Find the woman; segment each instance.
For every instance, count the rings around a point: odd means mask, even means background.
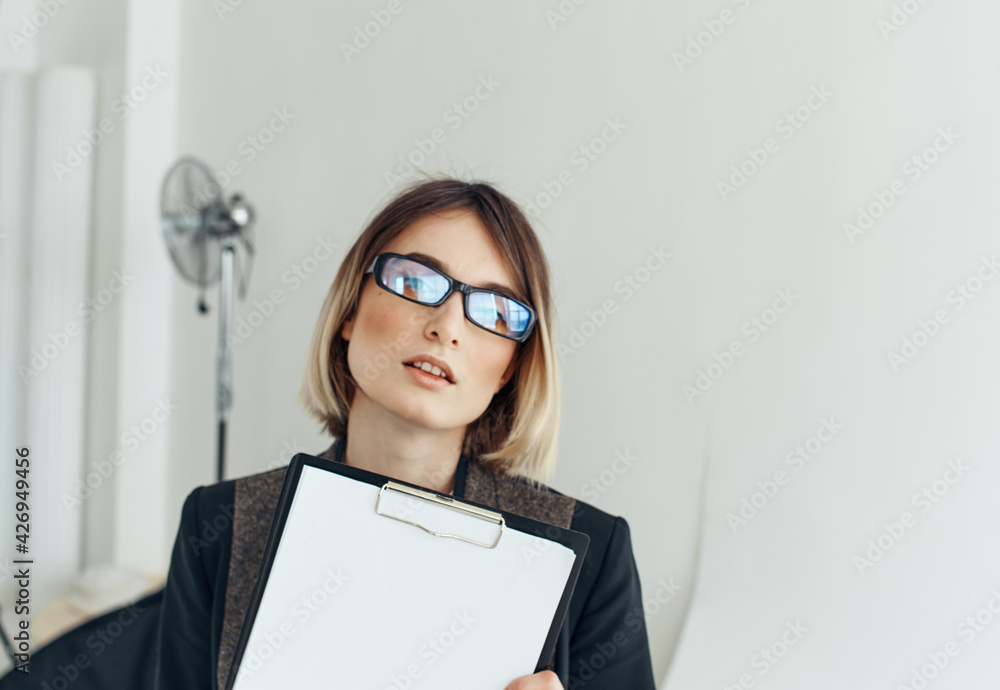
[[[591,540],[549,670],[511,680],[507,690],[654,688],[639,582],[626,522],[536,482],[552,475],[560,406],[547,264],[540,245],[523,212],[509,199],[487,184],[444,179],[417,184],[399,195],[374,218],[345,257],[325,301],[310,346],[302,395],[305,406],[337,440],[320,456],[588,534]],[[195,489],[185,502],[165,591],[157,688],[219,688],[225,683],[285,469]],[[373,687],[379,685],[379,670],[373,669]],[[217,525],[207,539],[203,525]]]

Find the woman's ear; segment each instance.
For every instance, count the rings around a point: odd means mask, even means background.
[[[353,332],[354,321],[354,317],[349,318],[351,319],[346,320],[343,324],[340,334],[342,339],[349,342]]]

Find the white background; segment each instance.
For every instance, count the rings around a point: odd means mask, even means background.
[[[120,268],[139,277],[73,347],[87,347],[85,465],[108,458],[127,429],[167,395],[179,409],[85,504],[79,567],[109,560],[149,574],[166,570],[182,499],[193,487],[214,481],[215,293],[209,319],[195,313],[196,291],[175,276],[160,235],[157,214],[158,183],[176,156],[193,153],[217,169],[237,160],[242,170],[226,190],[244,192],[258,210],[257,252],[246,302],[235,305],[236,318],[247,318],[276,289],[286,298],[236,350],[228,477],[254,473],[330,444],[296,402],[309,338],[338,262],[373,212],[393,191],[386,176],[438,127],[448,135],[421,168],[494,181],[520,203],[535,201],[568,169],[572,178],[535,222],[553,268],[561,343],[583,330],[590,335],[562,360],[564,404],[559,465],[551,486],[628,519],[642,580],[656,677],[671,688],[730,687],[746,673],[755,687],[898,687],[951,639],[962,647],[930,687],[969,688],[999,681],[997,623],[965,642],[955,627],[987,605],[1000,583],[998,481],[998,281],[975,282],[980,265],[997,253],[998,55],[995,2],[898,2],[890,2],[562,2],[455,3],[409,2],[348,62],[342,50],[387,3],[243,2],[227,13],[207,2],[159,3],[71,0],[19,51],[0,40],[0,66],[25,69],[79,64],[98,76],[97,118],[112,117],[118,127],[93,153],[94,189],[89,275],[92,295]],[[727,517],[780,469],[789,479],[735,534]],[[154,64],[169,75],[122,121],[110,108]],[[843,229],[897,179],[906,188],[868,229],[852,237]],[[797,621],[808,630],[765,675],[752,659]],[[276,107],[296,116],[251,162],[240,143],[269,124]],[[888,358],[942,308],[947,318],[909,362],[893,366]],[[826,418],[843,428],[797,471],[785,457],[814,436]],[[870,568],[854,561],[907,511],[915,520]],[[684,392],[736,339],[745,350],[690,402]],[[969,468],[925,513],[912,497],[944,476],[950,460]],[[628,127],[583,171],[573,153],[601,135],[609,118]],[[771,137],[771,153],[738,189],[722,194],[717,186]],[[781,289],[795,296],[791,307],[754,340],[743,324],[766,313]],[[480,78],[500,83],[455,130],[448,109],[473,94]],[[297,289],[288,272],[312,255],[321,239],[340,245]],[[1,34],[18,30],[35,7],[25,1],[0,7]],[[661,269],[643,274],[651,246],[673,255]],[[617,310],[596,328],[585,325],[608,299]],[[936,159],[915,179],[906,162],[921,154]],[[978,292],[959,309],[955,288],[971,280]],[[35,511],[62,509],[57,492],[50,490]],[[24,442],[42,449],[45,440],[4,437],[5,453]],[[620,286],[627,275],[649,279],[631,295]],[[35,346],[4,333],[4,348]],[[637,458],[624,473],[615,453]],[[59,597],[72,572],[45,594]],[[799,112],[798,129],[778,124]],[[0,536],[14,532],[5,513]]]

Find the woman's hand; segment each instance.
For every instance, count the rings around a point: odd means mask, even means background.
[[[554,672],[546,670],[542,672],[518,678],[508,685],[504,690],[564,690],[564,689],[558,677]]]

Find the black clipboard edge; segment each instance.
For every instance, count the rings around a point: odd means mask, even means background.
[[[305,463],[296,461],[300,456],[313,457],[298,453],[289,464],[275,510],[260,566],[255,579],[240,635],[233,656],[224,689],[233,690],[238,674],[238,670],[247,646],[252,626],[247,623],[255,620],[263,594],[289,512],[295,489]]]
[[[298,452],[290,461],[275,510],[260,566],[254,584],[241,632],[236,646],[224,690],[233,690],[237,675],[262,598],[270,572],[303,468],[307,466],[336,473],[378,487],[390,481],[427,491],[425,487],[375,473],[370,471]],[[589,535],[547,523],[463,498],[454,498],[458,501],[502,514],[507,525],[511,528],[559,543],[573,551],[575,559],[541,651],[534,673],[549,669],[549,663],[553,656],[557,639],[567,615],[570,601],[579,577],[590,540]]]

